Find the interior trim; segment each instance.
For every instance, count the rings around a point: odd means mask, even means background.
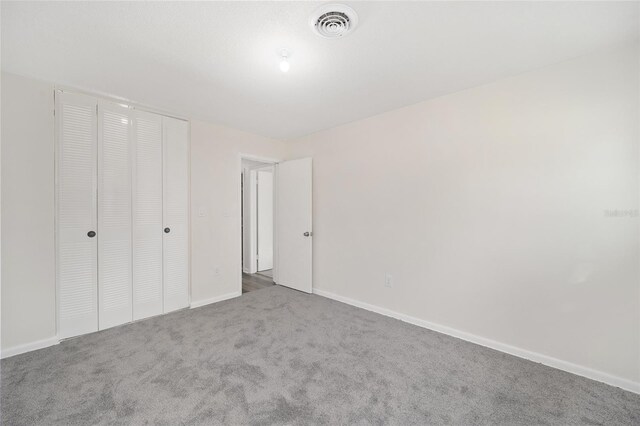
[[[635,393],[640,395],[640,382],[636,382],[566,361],[503,343],[446,326],[420,319],[388,309],[356,300],[313,287],[314,294],[387,316],[427,329],[454,337],[512,355],[545,365],[554,368],[613,386]]]
[[[36,341],[12,347],[6,349],[2,349],[0,356],[2,359],[10,357],[24,353],[48,347],[61,343],[57,336],[54,336],[49,338]]]
[[[229,293],[218,296],[211,298],[198,301],[191,301],[190,308],[192,309],[207,305],[218,302],[238,297],[242,295],[242,291],[237,291],[235,292]]]

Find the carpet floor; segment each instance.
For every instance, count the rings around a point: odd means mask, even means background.
[[[395,424],[441,424],[474,425],[492,424],[625,425],[640,424],[640,396],[629,392],[314,295],[308,295],[274,285],[231,300],[133,323],[66,341],[52,347],[5,359],[1,363],[1,421],[3,425],[108,424]]]

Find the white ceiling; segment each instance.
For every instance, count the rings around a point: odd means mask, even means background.
[[[536,2],[464,2],[347,2],[359,15],[359,27],[345,39],[327,40],[314,35],[308,25],[308,16],[321,3],[311,2],[162,2],[152,3],[114,2],[26,3],[2,2],[2,68],[7,71],[118,96],[181,115],[202,119],[276,138],[289,139],[445,94],[485,83],[581,55],[591,51],[638,39],[639,2]],[[290,50],[291,71],[286,75],[278,70],[278,51],[283,48]]]

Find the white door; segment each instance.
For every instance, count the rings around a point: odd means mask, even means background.
[[[276,213],[277,217],[276,226],[278,248],[277,263],[277,283],[291,288],[309,293],[312,293],[312,158],[307,158],[282,162],[276,165],[276,194],[277,204]]]
[[[131,163],[132,129],[129,108],[122,105],[99,100],[98,109],[98,273],[99,328],[104,329],[132,321],[132,264],[131,185]]]
[[[56,277],[58,309],[58,337],[66,338],[98,330],[97,285],[97,203],[96,196],[97,174],[96,168],[97,156],[97,101],[93,98],[81,95],[56,92],[56,127],[57,135],[56,170],[56,220],[57,224],[56,241]]]
[[[265,170],[261,169],[257,169],[257,246],[258,260],[257,271],[265,271],[273,268],[273,173],[271,168]]]
[[[189,303],[189,234],[189,174],[189,126],[188,122],[163,116],[163,154],[164,183],[163,187],[164,223],[163,244],[164,312],[168,312],[178,309],[188,307]]]
[[[163,313],[162,274],[163,250],[163,199],[162,140],[162,117],[156,114],[135,110],[133,118],[134,145],[133,154],[133,264],[133,319],[137,320]]]

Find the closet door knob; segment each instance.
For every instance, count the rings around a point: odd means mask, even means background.
[[[164,228],[164,232],[167,233],[171,232],[170,231],[170,229],[171,228],[168,227]]]
[[[96,233],[95,231],[89,231],[87,234],[88,237],[91,238],[95,237]]]

